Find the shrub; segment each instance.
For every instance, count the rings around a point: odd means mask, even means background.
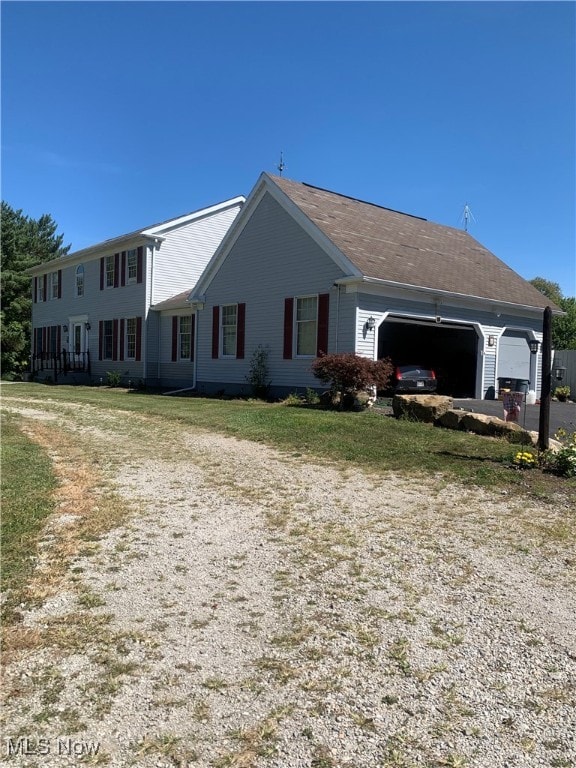
[[[121,374],[117,371],[107,371],[106,374],[106,382],[109,387],[119,387],[121,380]]]
[[[253,397],[260,399],[266,399],[269,393],[271,382],[269,375],[268,360],[269,350],[259,345],[253,352],[250,363],[249,373],[246,377],[246,381],[251,385]]]
[[[561,427],[556,434],[555,438],[564,444],[556,454],[547,454],[547,465],[551,470],[559,475],[566,477],[576,477],[576,431],[570,435]]]
[[[556,398],[561,401],[565,401],[569,399],[571,392],[570,386],[559,386],[555,388],[553,393]]]
[[[368,391],[373,388],[382,389],[386,388],[392,376],[393,368],[391,361],[387,359],[377,361],[352,353],[323,355],[316,359],[312,365],[312,372],[322,383],[330,385],[331,392],[341,392],[340,404],[342,408],[345,403],[353,402],[358,393]]]

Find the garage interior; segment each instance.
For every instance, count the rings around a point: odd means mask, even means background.
[[[417,364],[424,368],[432,368],[435,372],[438,384],[437,393],[458,398],[474,398],[476,384],[478,337],[475,330],[470,326],[421,320],[415,320],[398,317],[389,317],[380,325],[378,335],[378,359],[390,357],[394,365]]]

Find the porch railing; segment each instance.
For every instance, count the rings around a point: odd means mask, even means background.
[[[56,384],[59,374],[66,375],[69,373],[86,373],[90,374],[91,370],[90,363],[90,355],[89,351],[78,353],[69,352],[63,349],[60,353],[46,353],[44,352],[31,355],[31,373],[37,373],[43,371],[54,371],[54,381]]]

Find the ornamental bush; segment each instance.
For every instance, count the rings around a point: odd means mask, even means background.
[[[312,365],[312,373],[324,384],[330,386],[331,392],[341,392],[340,401],[341,405],[347,400],[353,399],[358,393],[368,391],[372,388],[385,389],[388,385],[393,373],[393,365],[388,358],[376,361],[351,353],[324,355],[316,359]]]

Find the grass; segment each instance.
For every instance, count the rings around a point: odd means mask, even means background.
[[[518,447],[501,440],[485,438],[463,432],[439,429],[427,424],[396,420],[374,412],[350,413],[284,406],[256,401],[177,398],[90,387],[49,387],[28,383],[13,384],[2,393],[8,405],[11,398],[32,398],[45,407],[58,409],[62,404],[85,404],[112,411],[136,413],[146,417],[161,419],[163,429],[171,422],[199,429],[205,429],[271,445],[292,455],[302,455],[362,467],[365,471],[431,474],[484,487],[498,487],[534,495],[543,500],[553,500],[559,494],[568,495],[567,503],[576,502],[576,482],[546,475],[538,470],[520,472],[510,466]]]
[[[2,512],[1,529],[2,551],[2,587],[8,596],[3,609],[3,621],[8,620],[15,608],[22,600],[22,595],[34,567],[34,555],[38,538],[45,521],[55,508],[52,494],[56,481],[50,459],[44,450],[26,436],[19,428],[16,420],[10,416],[2,417]]]

